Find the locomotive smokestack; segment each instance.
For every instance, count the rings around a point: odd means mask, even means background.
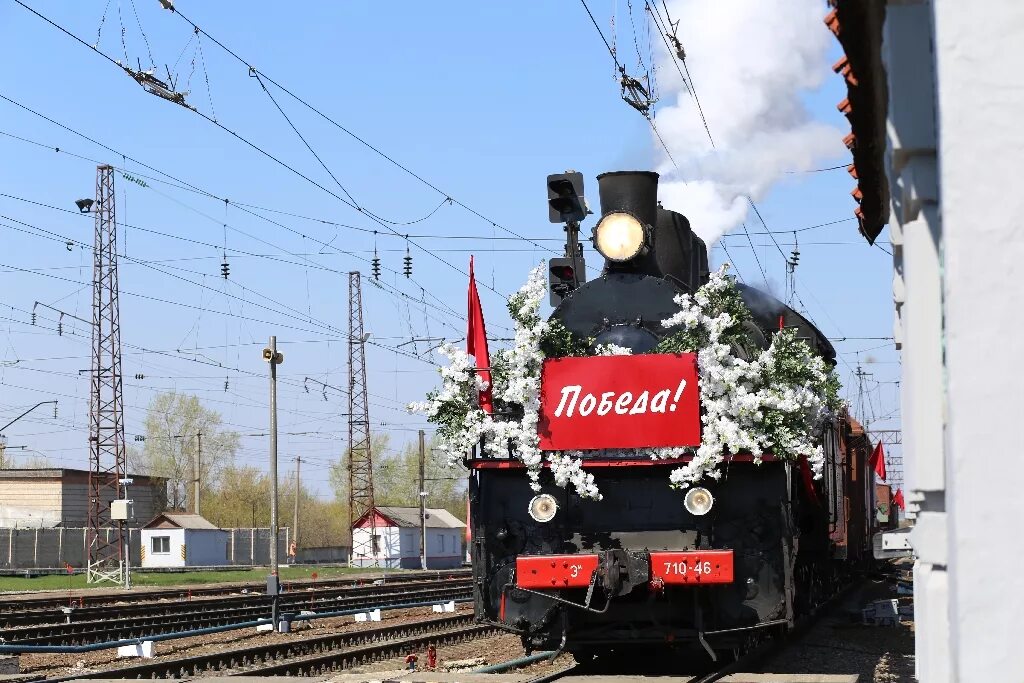
[[[657,218],[657,193],[659,174],[654,172],[640,171],[621,171],[605,173],[597,176],[602,216],[614,212],[625,212],[635,215],[644,225],[655,226]]]

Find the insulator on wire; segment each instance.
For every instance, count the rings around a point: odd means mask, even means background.
[[[35,311],[34,310],[31,314],[31,325],[36,325],[37,323],[37,315]]]
[[[404,261],[403,272],[406,277],[410,279],[412,272],[412,258],[407,244],[407,252],[403,260]]]
[[[228,279],[230,271],[230,266],[226,259],[221,265],[221,271],[223,279]]]
[[[141,380],[145,379],[145,377],[143,373],[136,373],[133,377],[137,380]]]
[[[224,391],[227,392],[229,388],[229,378],[226,377],[224,383]]]
[[[375,246],[374,255],[371,262],[371,268],[374,279],[379,279],[381,271],[381,262]]]

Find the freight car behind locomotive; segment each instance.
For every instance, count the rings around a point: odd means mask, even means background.
[[[540,495],[531,489],[517,458],[488,458],[477,452],[469,459],[473,565],[477,619],[520,635],[526,649],[565,648],[581,656],[622,647],[691,644],[710,652],[741,648],[760,637],[792,626],[797,618],[834,593],[855,568],[868,561],[873,517],[867,438],[859,424],[843,412],[828,425],[821,439],[826,457],[822,480],[813,481],[806,466],[767,457],[759,465],[742,453],[730,457],[721,480],[700,484],[685,496],[667,485],[667,469],[680,461],[622,457],[600,449],[588,454],[584,465],[605,497],[600,501],[586,500],[542,475]],[[579,337],[630,348],[634,354],[651,351],[667,333],[660,323],[679,309],[672,299],[679,293],[694,293],[708,278],[707,248],[683,215],[659,206],[655,172],[616,172],[598,176],[602,216],[593,240],[606,259],[601,276],[566,293],[551,316]],[[749,286],[737,285],[754,318],[748,323],[751,348],[734,350],[741,356],[756,355],[781,327],[795,328],[813,351],[834,364],[835,351],[823,334],[807,319],[771,295]]]

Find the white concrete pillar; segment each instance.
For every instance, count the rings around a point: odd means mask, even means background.
[[[893,294],[896,314],[894,334],[902,359],[901,405],[903,429],[903,452],[908,516],[917,518],[912,541],[917,557],[915,568],[916,664],[919,681],[950,681],[949,650],[945,489],[946,485],[943,431],[945,400],[943,360],[942,262],[941,253],[943,226],[939,211],[939,195],[936,120],[935,61],[932,49],[932,6],[925,0],[888,3],[881,50],[888,81],[887,166],[892,204],[890,231],[894,262]]]
[[[1024,605],[1024,545],[1019,542],[1024,474],[1024,460],[1017,451],[1024,412],[1020,363],[1024,355],[1024,193],[1021,166],[1024,161],[1023,90],[1024,57],[1020,48],[1024,35],[1024,4],[1018,0],[989,0],[980,4],[955,0],[933,0],[939,121],[940,185],[942,190],[944,327],[947,415],[945,438],[949,612],[953,681],[1019,681],[1024,671],[1024,649],[1020,643],[1020,615]]]

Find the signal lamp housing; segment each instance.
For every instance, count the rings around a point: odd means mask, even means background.
[[[541,523],[546,523],[551,521],[555,516],[558,510],[557,500],[549,494],[540,494],[532,498],[528,506],[528,512],[532,519]]]
[[[593,237],[595,247],[608,261],[621,262],[629,261],[645,252],[647,247],[649,228],[633,215],[625,212],[614,212],[604,215],[595,228]]]
[[[689,490],[684,499],[684,508],[691,514],[698,516],[702,516],[708,513],[714,505],[714,498],[708,489],[701,487],[694,487]]]
[[[547,181],[549,212],[549,219],[551,223],[579,222],[583,220],[589,212],[584,197],[584,182],[582,173],[571,171],[561,174],[552,174],[547,177]]]

